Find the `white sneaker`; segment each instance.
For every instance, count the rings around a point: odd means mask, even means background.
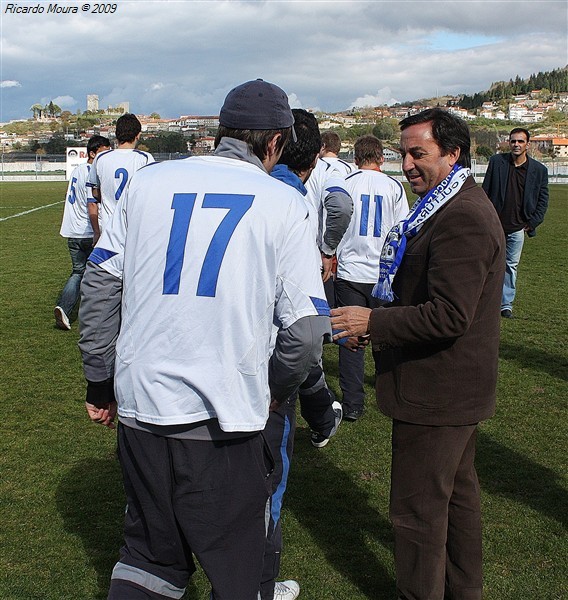
[[[56,322],[56,326],[61,329],[66,330],[70,330],[71,328],[70,322],[68,317],[60,306],[56,306],[54,310],[54,314]]]
[[[275,585],[273,600],[294,600],[298,597],[300,592],[300,586],[296,581],[290,580],[280,582],[276,582]]]

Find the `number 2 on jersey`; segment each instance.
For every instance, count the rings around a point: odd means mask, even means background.
[[[129,175],[127,170],[123,168],[120,168],[115,171],[115,179],[121,179],[118,187],[115,193],[115,200],[117,201],[119,200],[128,180]]]
[[[370,206],[370,195],[366,194],[362,194],[360,199],[362,204],[361,211],[361,217],[359,235],[363,236],[367,236]],[[374,224],[373,237],[381,237],[382,210],[382,203],[383,197],[379,195],[374,196],[375,209]]]
[[[231,238],[239,222],[252,205],[254,196],[250,195],[228,194],[205,194],[201,208],[206,209],[213,208],[228,209],[227,213],[221,221],[212,237],[203,261],[197,287],[197,296],[214,297],[216,293],[217,282],[224,255]],[[166,261],[163,279],[163,295],[178,295],[190,222],[195,205],[197,194],[178,193],[174,195],[171,207],[174,211],[173,219],[166,256]]]

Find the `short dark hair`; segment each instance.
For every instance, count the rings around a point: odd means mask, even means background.
[[[87,144],[87,153],[89,157],[91,152],[96,153],[100,147],[111,147],[110,141],[108,138],[98,135],[93,135],[89,140]]]
[[[440,108],[431,108],[423,111],[419,113],[405,118],[399,122],[401,131],[411,126],[424,123],[431,122],[432,134],[443,155],[445,155],[459,148],[460,154],[457,164],[463,167],[471,167],[471,161],[470,147],[471,143],[469,129],[464,120]]]
[[[116,125],[116,137],[119,143],[132,143],[141,131],[141,123],[135,115],[130,113],[127,113],[118,118]]]
[[[381,163],[383,156],[383,146],[381,141],[374,135],[366,135],[357,139],[354,144],[354,161],[358,167],[370,163]]]
[[[235,129],[220,125],[218,128],[214,143],[215,149],[219,144],[222,137],[227,137],[243,141],[248,145],[250,152],[256,156],[262,161],[266,158],[269,143],[277,133],[281,134],[276,146],[276,152],[280,151],[291,136],[291,127],[283,129],[265,130]]]
[[[321,148],[321,137],[316,117],[311,113],[302,109],[291,109],[294,116],[294,127],[297,137],[297,141],[288,140],[288,142],[284,147],[283,152],[278,163],[286,165],[295,173],[305,172],[313,166],[314,162],[318,155]]]
[[[510,140],[511,136],[517,133],[521,133],[525,134],[527,142],[527,144],[530,140],[530,134],[528,130],[524,128],[518,127],[513,129],[512,129],[509,134],[509,138]]]
[[[341,138],[336,132],[332,131],[325,131],[321,136],[323,146],[326,150],[331,152],[337,155],[340,151],[341,147]]]

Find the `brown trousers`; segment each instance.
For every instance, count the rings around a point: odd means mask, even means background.
[[[393,420],[392,437],[392,464],[390,514],[394,529],[397,590],[399,600],[482,600],[482,567],[480,489],[474,465],[476,433],[476,425],[449,427],[422,426]]]

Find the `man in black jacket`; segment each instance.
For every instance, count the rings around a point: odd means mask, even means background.
[[[515,296],[517,271],[526,232],[529,237],[536,235],[536,227],[542,223],[548,204],[548,172],[545,166],[527,155],[530,137],[528,130],[521,128],[514,128],[509,135],[510,153],[498,154],[491,157],[482,186],[497,211],[506,236],[506,267],[501,308],[501,317],[512,318],[512,306]]]

